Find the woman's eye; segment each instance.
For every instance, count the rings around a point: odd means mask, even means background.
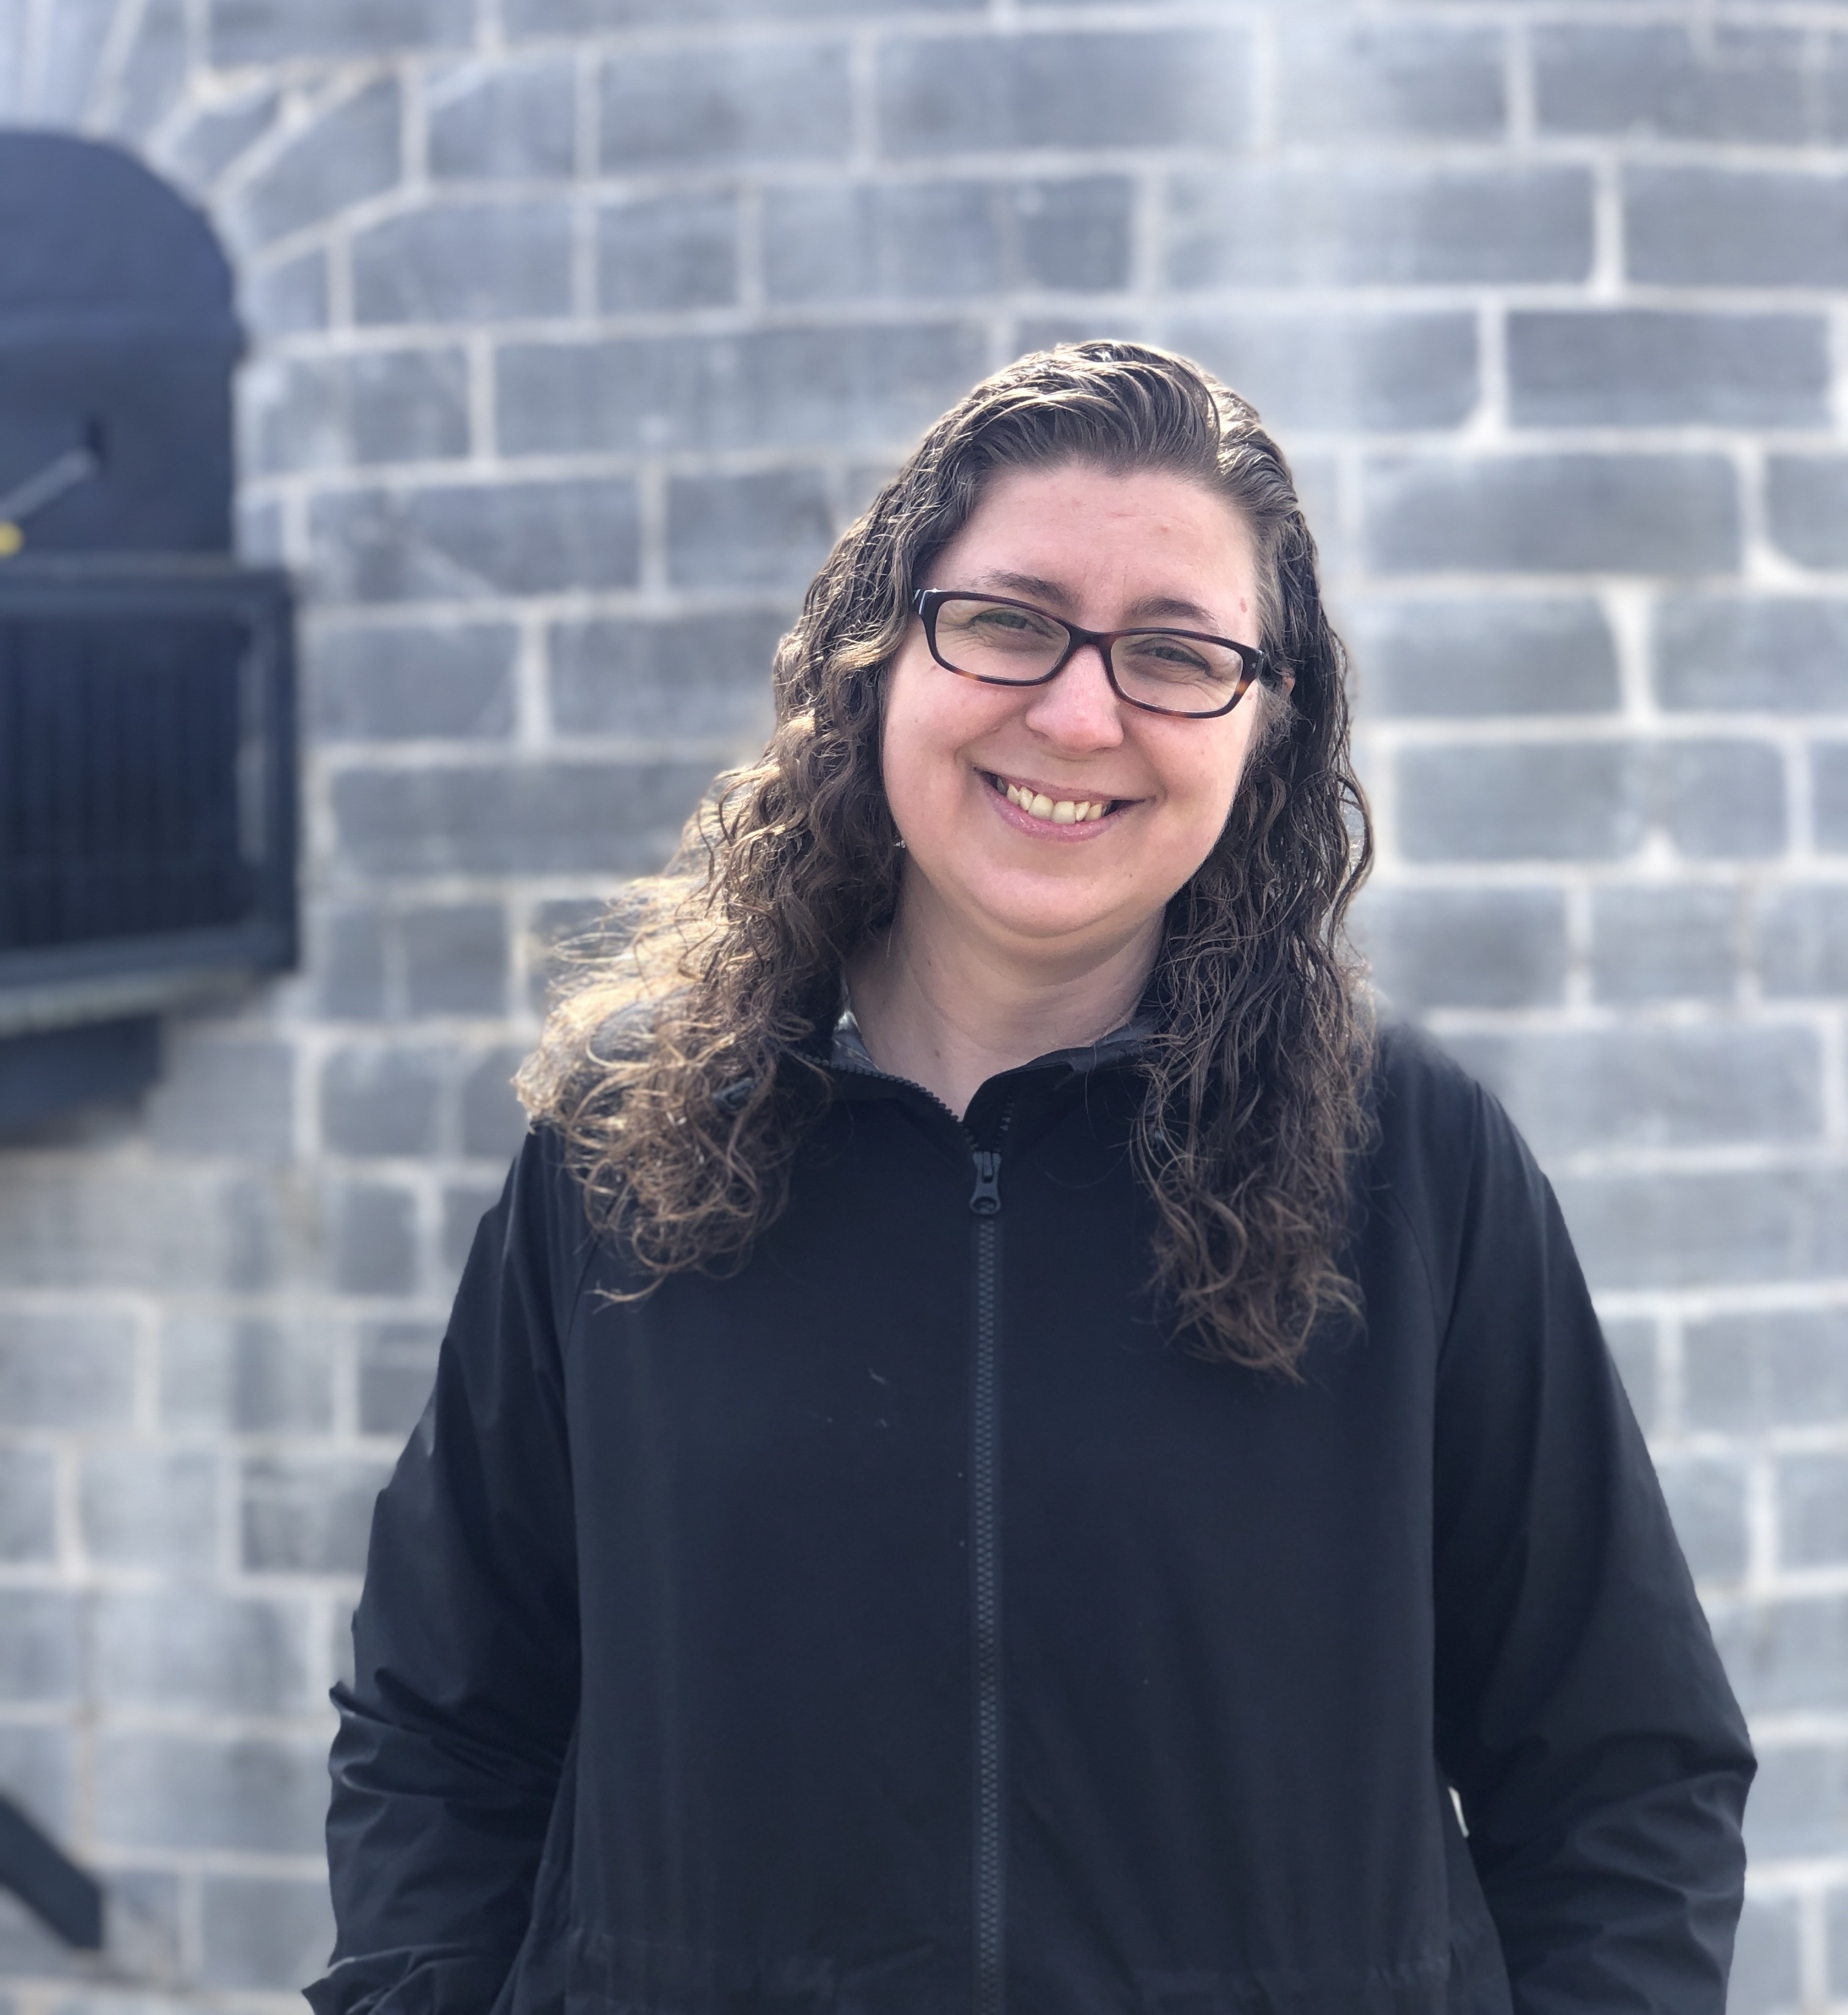
[[[1141,638],[1132,642],[1129,655],[1137,666],[1172,674],[1179,673],[1191,676],[1210,676],[1212,668],[1200,654],[1175,640],[1162,638]]]

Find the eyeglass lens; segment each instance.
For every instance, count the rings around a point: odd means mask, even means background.
[[[940,656],[956,671],[996,683],[1032,683],[1044,678],[1068,650],[1071,638],[1064,623],[1032,609],[972,598],[951,598],[938,605],[935,638]],[[1224,707],[1244,675],[1244,665],[1238,653],[1221,644],[1170,631],[1152,630],[1121,635],[1111,646],[1111,666],[1118,687],[1126,698],[1168,711],[1214,713]]]

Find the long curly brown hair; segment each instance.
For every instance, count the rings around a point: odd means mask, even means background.
[[[831,551],[774,659],[775,731],[759,760],[719,777],[667,871],[626,891],[619,935],[568,983],[518,1084],[530,1113],[560,1133],[596,1224],[622,1242],[643,1291],[678,1270],[734,1269],[784,1207],[797,1148],[827,1098],[824,1040],[839,1011],[845,962],[894,919],[902,857],[881,783],[880,739],[884,678],[909,630],[913,587],[971,516],[994,471],[1082,464],[1177,473],[1221,494],[1249,526],[1257,554],[1263,644],[1294,682],[1288,701],[1263,693],[1271,718],[1253,745],[1227,824],[1210,856],[1172,902],[1144,1008],[1152,1024],[1132,1154],[1157,1209],[1151,1271],[1175,1326],[1200,1353],[1289,1374],[1324,1313],[1358,1310],[1340,1262],[1351,1161],[1363,1140],[1369,1031],[1342,921],[1372,856],[1367,810],[1351,767],[1344,652],[1322,609],[1315,550],[1286,462],[1247,404],[1187,359],[1136,343],[1093,341],[1025,357],[979,385],[943,418]]]

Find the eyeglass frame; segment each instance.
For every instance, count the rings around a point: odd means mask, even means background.
[[[1125,704],[1166,717],[1202,720],[1221,718],[1232,712],[1254,684],[1276,681],[1287,685],[1294,682],[1290,674],[1277,670],[1265,649],[1209,634],[1144,624],[1102,633],[1083,629],[1025,600],[954,589],[920,589],[913,596],[913,608],[923,623],[927,645],[935,663],[957,676],[995,686],[1027,689],[1047,685],[1060,675],[1082,648],[1096,646],[1111,689]],[[937,616],[943,603],[954,598],[1023,609],[1064,628],[1071,641],[1050,670],[1034,679],[1007,679],[971,672],[949,663],[938,648]],[[1150,635],[1169,636],[1215,645],[1236,652],[1244,671],[1232,695],[1222,706],[1204,712],[1164,707],[1129,695],[1118,682],[1111,651],[1114,643],[1125,637]]]

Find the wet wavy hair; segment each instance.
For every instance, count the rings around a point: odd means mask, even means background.
[[[1294,682],[1290,697],[1254,686],[1243,702],[1267,708],[1225,827],[1208,858],[1172,900],[1143,1010],[1151,1023],[1132,1156],[1157,1207],[1151,1273],[1170,1320],[1197,1353],[1290,1375],[1324,1314],[1358,1315],[1355,1290],[1339,1267],[1351,1160],[1363,1143],[1369,1026],[1342,921],[1372,857],[1367,810],[1351,768],[1344,651],[1322,609],[1314,545],[1284,459],[1250,406],[1187,359],[1130,342],[1086,342],[1024,357],[978,385],[942,419],[834,548],[774,657],[775,730],[759,760],[719,778],[666,871],[626,890],[613,933],[565,984],[518,1087],[533,1119],[556,1128],[598,1228],[621,1241],[644,1292],[677,1271],[734,1270],[785,1206],[795,1152],[828,1096],[818,1059],[840,1007],[844,962],[894,920],[902,857],[881,780],[881,691],[934,559],[966,524],[995,471],[1071,465],[1175,473],[1223,497],[1254,538],[1263,645]]]

